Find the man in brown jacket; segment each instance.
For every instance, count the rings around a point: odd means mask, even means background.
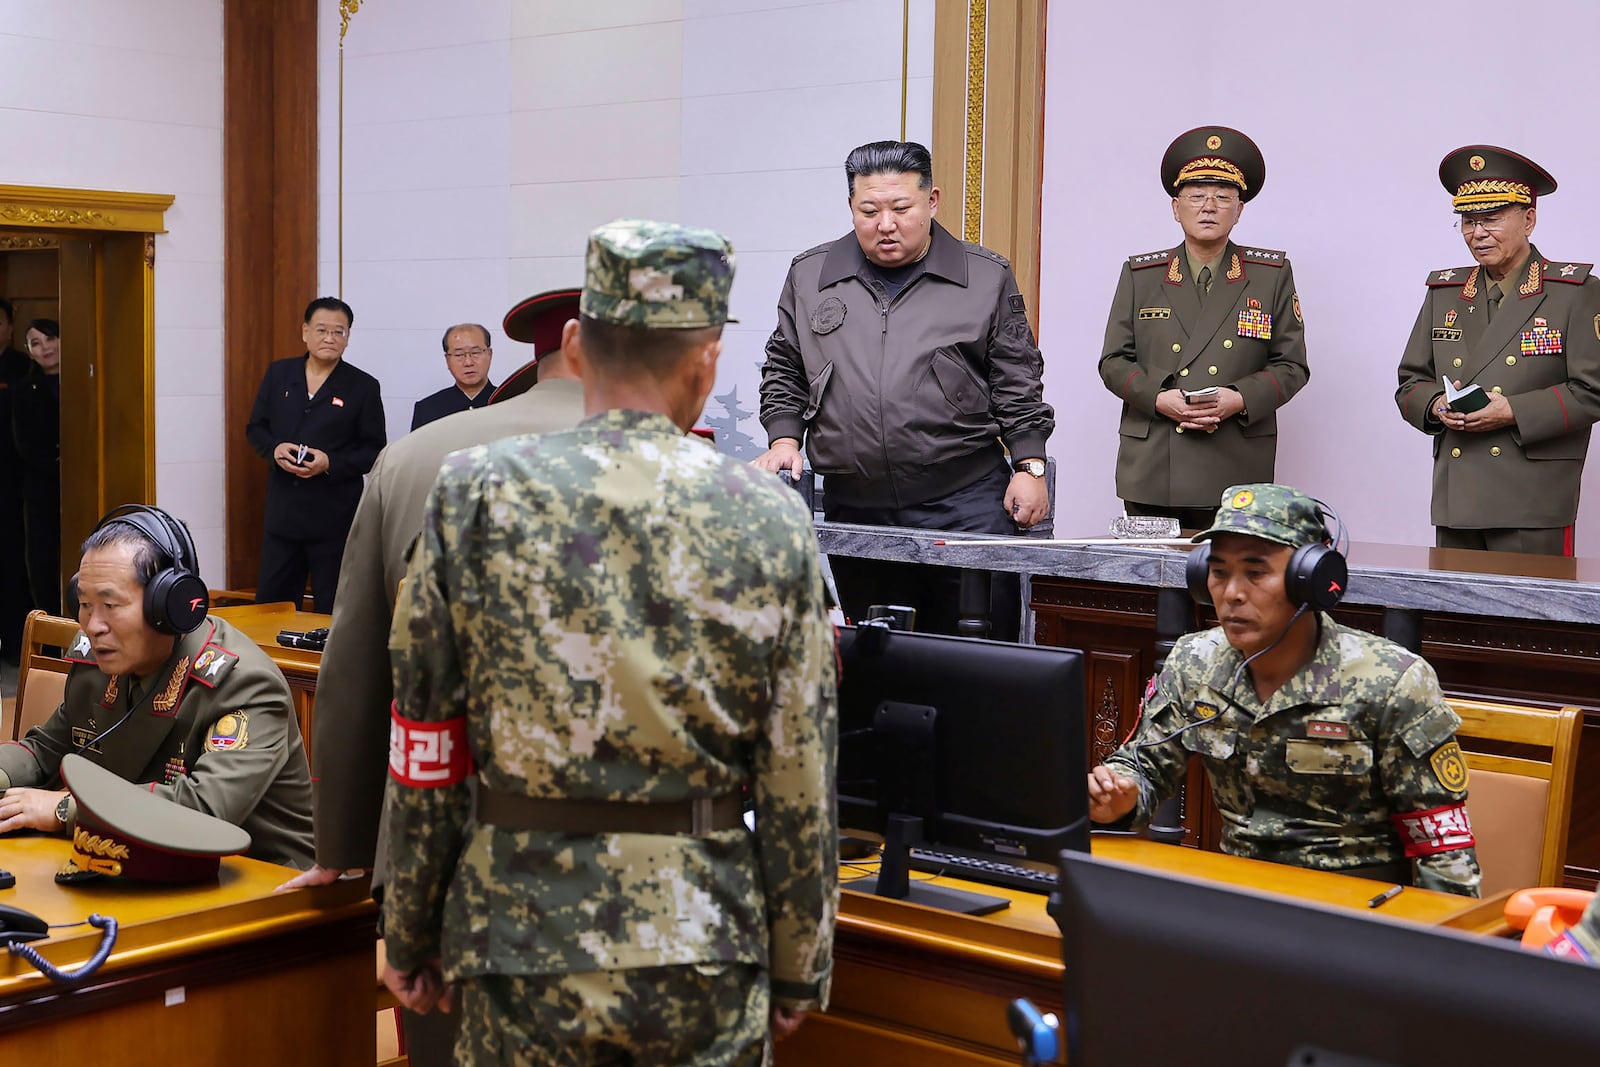
[[[769,436],[770,449],[755,461],[758,468],[800,475],[803,445],[816,472],[824,476],[825,516],[831,521],[1011,535],[1048,517],[1044,445],[1054,427],[1053,411],[1042,399],[1042,362],[1015,278],[1005,257],[951,235],[935,221],[941,191],[933,185],[931,156],[920,143],[885,141],[864,145],[852,151],[845,165],[854,232],[795,257],[779,299],[777,327],[767,343],[761,390],[761,420]],[[958,610],[954,573],[932,582],[927,568],[837,557],[832,562],[845,613],[859,622],[869,605],[892,603],[916,607],[918,629],[954,633]],[[1013,591],[996,598],[993,636],[1014,635],[1020,609]]]
[[[375,869],[374,894],[381,892],[383,862],[377,856],[382,805],[387,778],[392,682],[388,643],[392,611],[410,547],[422,527],[424,503],[447,453],[514,435],[570,428],[583,417],[583,388],[561,355],[561,328],[578,314],[579,289],[562,289],[532,296],[509,311],[503,326],[508,338],[535,344],[536,359],[504,382],[487,408],[460,412],[422,427],[389,446],[375,461],[351,527],[319,683],[314,728],[316,866],[283,888],[328,884],[346,870]],[[403,1012],[408,1054],[417,1067],[452,1063],[454,1016]]]
[[[1600,416],[1600,282],[1591,276],[1591,264],[1546,260],[1531,243],[1539,198],[1556,190],[1555,180],[1534,162],[1503,148],[1473,144],[1449,153],[1440,164],[1440,181],[1452,195],[1460,230],[1476,265],[1432,271],[1427,278],[1428,293],[1402,357],[1396,401],[1405,421],[1433,437],[1434,468],[1431,516],[1438,546],[1569,556],[1591,426]],[[1452,403],[1444,393],[1443,376],[1464,392]]]
[[[1116,472],[1116,489],[1129,515],[1173,516],[1188,530],[1209,526],[1222,490],[1235,483],[1274,482],[1279,410],[1309,379],[1301,308],[1288,258],[1283,252],[1236,245],[1229,238],[1247,203],[1260,192],[1266,172],[1258,146],[1238,130],[1212,125],[1188,131],[1173,141],[1162,160],[1161,179],[1185,238],[1177,247],[1132,256],[1124,265],[1109,316],[1099,371],[1105,386],[1123,402]]]

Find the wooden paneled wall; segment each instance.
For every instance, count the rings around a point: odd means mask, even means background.
[[[263,518],[266,464],[250,447],[243,432],[262,376],[270,362],[304,352],[299,332],[305,304],[317,295],[318,56],[316,0],[225,0],[225,62],[224,171],[225,183],[225,391],[227,584],[234,588],[256,586]]]

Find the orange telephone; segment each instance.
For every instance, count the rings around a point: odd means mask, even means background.
[[[1521,944],[1524,949],[1538,952],[1562,934],[1567,927],[1577,925],[1595,893],[1590,891],[1556,887],[1535,887],[1515,892],[1505,904],[1505,920],[1513,929],[1522,930]]]

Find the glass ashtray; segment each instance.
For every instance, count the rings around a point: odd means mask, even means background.
[[[1118,516],[1111,521],[1110,530],[1112,537],[1120,539],[1176,538],[1181,535],[1180,521],[1174,517],[1150,516]]]

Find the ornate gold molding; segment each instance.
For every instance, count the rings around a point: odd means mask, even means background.
[[[26,226],[56,229],[89,229],[103,231],[165,232],[164,212],[175,200],[171,195],[92,190],[17,186],[0,186],[0,225]]]
[[[968,19],[966,122],[964,206],[963,228],[965,240],[979,242],[982,236],[982,202],[986,64],[987,40],[986,0],[969,0]]]
[[[41,250],[59,248],[59,239],[51,236],[24,234],[8,234],[0,233],[0,250],[8,251]]]
[[[362,0],[340,0],[340,11],[341,23],[339,39],[341,49],[352,16],[360,9]]]

